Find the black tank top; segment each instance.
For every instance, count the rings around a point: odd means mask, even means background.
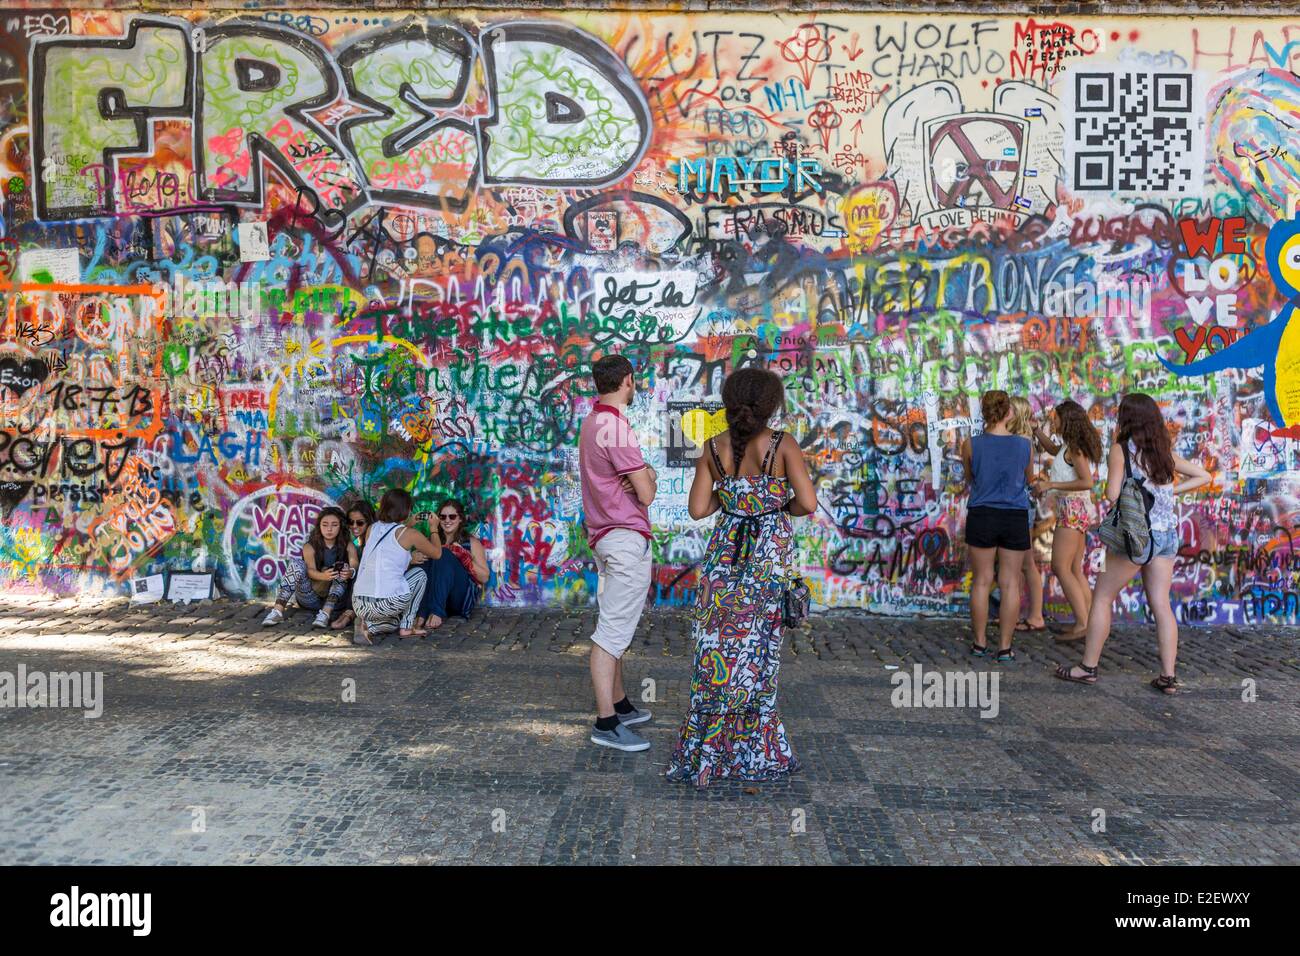
[[[344,556],[345,552],[341,545],[336,544],[335,546],[326,548],[316,554],[316,571],[323,571],[332,568],[335,563],[345,560]]]

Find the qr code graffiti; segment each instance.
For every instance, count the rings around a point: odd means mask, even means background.
[[[1204,182],[1204,99],[1194,73],[1118,69],[1110,71],[1074,71],[1067,80],[1067,164],[1072,172],[1072,191],[1179,195],[1200,192]]]

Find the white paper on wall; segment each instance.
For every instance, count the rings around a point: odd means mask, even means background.
[[[266,221],[254,221],[238,223],[238,241],[240,252],[241,262],[256,262],[265,261],[270,258],[268,230]]]
[[[212,574],[171,574],[168,586],[168,599],[174,602],[188,602],[192,600],[206,600],[211,597],[213,578]]]
[[[153,603],[161,600],[165,594],[164,577],[161,573],[142,577],[133,578],[130,583],[132,603]]]
[[[47,282],[61,284],[74,284],[80,282],[81,272],[78,248],[36,249],[23,251],[20,256],[20,281],[28,283]]]

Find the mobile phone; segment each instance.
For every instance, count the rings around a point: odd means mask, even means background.
[[[338,572],[342,572],[348,567],[348,563],[345,561],[337,561],[334,565],[334,570]]]

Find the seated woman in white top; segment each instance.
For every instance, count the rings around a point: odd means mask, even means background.
[[[412,500],[409,493],[401,489],[391,489],[382,496],[377,522],[370,527],[352,595],[352,604],[356,617],[354,644],[372,644],[372,637],[397,630],[400,637],[424,636],[428,630],[412,626],[426,586],[427,575],[421,567],[411,565],[411,550],[416,551],[435,561],[442,555],[442,545],[408,526],[412,519]]]

